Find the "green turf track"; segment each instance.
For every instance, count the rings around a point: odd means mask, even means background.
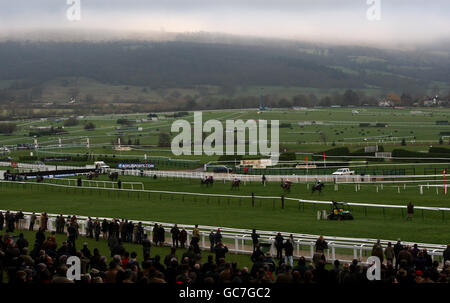
[[[353,207],[355,221],[317,221],[316,212],[327,207],[299,203],[287,200],[283,210],[278,200],[256,200],[253,208],[249,199],[208,198],[197,196],[178,196],[166,194],[147,194],[125,191],[106,191],[94,189],[51,187],[27,184],[23,185],[10,183],[6,186],[3,184],[0,190],[1,196],[0,209],[22,209],[28,211],[45,211],[56,213],[115,217],[139,220],[151,220],[165,222],[246,228],[315,234],[369,238],[395,239],[399,236],[404,240],[428,243],[440,243],[445,244],[450,240],[449,218],[438,212],[425,211],[423,215],[417,210],[413,221],[406,221],[404,212],[399,209],[367,208]],[[183,189],[174,182],[171,189],[176,190]]]

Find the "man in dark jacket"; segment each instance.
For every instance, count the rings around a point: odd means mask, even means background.
[[[395,264],[395,269],[398,269],[399,262],[398,261],[398,256],[401,250],[402,252],[403,248],[403,245],[401,243],[400,237],[397,241],[397,242],[394,246],[394,252],[396,261]]]
[[[187,231],[183,228],[180,232],[179,239],[181,248],[185,248],[185,244],[187,240]]]
[[[282,258],[282,253],[284,241],[283,235],[282,237],[281,233],[278,233],[276,237],[275,238],[275,247],[277,251],[277,256],[275,257],[279,260],[283,259]]]
[[[98,219],[98,217],[94,223],[94,230],[95,240],[98,241],[99,241],[99,239],[101,231],[101,225]]]
[[[104,219],[101,225],[102,232],[103,234],[103,238],[106,239],[108,238],[108,235],[109,225],[106,219]]]
[[[254,263],[258,260],[260,256],[264,256],[264,254],[261,250],[259,245],[257,245],[255,250],[253,252],[251,256],[251,261]]]
[[[5,216],[6,226],[6,232],[11,233],[15,232],[14,231],[14,224],[15,220],[14,219],[14,215],[8,211],[7,211]]]
[[[214,237],[215,239],[215,235],[213,230],[212,229],[209,235],[210,247],[210,251],[211,253],[214,252],[215,241]]]
[[[180,231],[176,224],[171,228],[170,232],[172,236],[172,241],[173,245],[171,246],[178,248],[179,244],[179,237]]]
[[[414,206],[410,201],[407,206],[407,220],[412,220],[413,215],[414,211]]]
[[[142,242],[143,252],[143,256],[146,257],[144,256],[150,257],[150,254],[151,242],[148,238],[147,234],[144,234]]]
[[[93,238],[94,223],[93,222],[91,218],[92,217],[88,217],[87,226],[87,234],[86,236],[90,238]]]
[[[85,257],[90,259],[92,256],[91,252],[88,247],[88,245],[89,244],[85,243],[84,242],[83,247],[81,251]]]
[[[287,239],[285,245],[284,243],[285,257],[285,263],[291,266],[291,269],[293,266],[293,252],[294,248],[293,243],[291,243],[290,239]]]
[[[222,242],[222,235],[220,229],[218,229],[214,236],[214,243],[217,244],[220,242]]]
[[[251,235],[253,246],[253,250],[255,250],[257,245],[258,245],[259,241],[259,236],[260,238],[259,234],[257,234],[255,229],[254,228]]]
[[[160,245],[161,246],[163,246],[165,242],[165,230],[163,226],[161,225],[160,224],[158,231],[158,237]]]
[[[34,229],[34,227],[37,217],[34,211],[30,217],[29,230],[29,231],[33,231]],[[1,227],[0,229],[1,231]]]
[[[221,242],[219,242],[214,248],[215,256],[216,254],[216,264],[219,264],[219,260],[223,258],[224,260],[227,252],[228,252],[228,248]]]
[[[16,245],[20,252],[21,254],[23,250],[23,249],[29,246],[28,242],[24,237],[23,233],[20,233],[19,236],[18,240],[16,241]]]
[[[128,222],[127,231],[127,241],[130,243],[134,242],[133,241],[133,237],[134,225],[135,224],[131,221]]]

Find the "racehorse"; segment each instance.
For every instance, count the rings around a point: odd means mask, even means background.
[[[312,188],[312,195],[316,190],[320,192],[318,193],[321,194],[322,188],[326,185],[323,183],[317,183],[319,184],[315,184]]]
[[[112,173],[109,173],[109,179],[112,181],[116,181],[118,180],[118,176],[119,176],[118,172],[113,172],[115,173],[110,172]]]
[[[289,193],[290,191],[290,190],[292,183],[291,181],[285,181],[281,183],[281,187],[284,191]]]
[[[232,189],[236,188],[239,189],[240,183],[242,181],[238,180],[234,180],[232,183],[231,188]]]
[[[204,179],[201,179],[201,185],[206,185],[208,187],[209,185],[213,185],[214,181],[212,176],[209,177]]]
[[[98,179],[98,172],[89,172],[87,178],[88,180],[97,179]]]

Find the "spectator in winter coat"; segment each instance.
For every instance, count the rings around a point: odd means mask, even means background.
[[[210,247],[210,252],[212,253],[214,252],[215,240],[215,234],[213,230],[212,229],[209,235]]]
[[[214,247],[214,251],[216,256],[216,263],[219,263],[219,260],[223,258],[224,260],[227,252],[228,252],[228,248],[221,242],[220,242]]]
[[[292,269],[293,265],[293,253],[294,247],[290,239],[288,239],[284,245],[285,255],[285,263],[289,265]]]
[[[316,252],[321,253],[323,253],[325,249],[328,249],[328,245],[326,241],[325,241],[323,236],[320,236],[316,242],[315,246],[316,248]]]
[[[395,257],[395,252],[391,242],[388,242],[387,246],[384,253],[388,264],[393,264],[393,261]]]
[[[172,236],[172,246],[178,248],[179,244],[179,237],[180,231],[176,224],[175,224],[170,231],[170,232]]]
[[[256,233],[256,231],[254,228],[251,235],[253,247],[253,251],[254,249],[255,251],[257,244],[258,246],[259,240],[260,235]]]
[[[161,225],[160,224],[158,231],[158,237],[160,245],[161,246],[163,246],[165,242],[165,230],[163,226]]]
[[[279,260],[283,259],[282,258],[282,253],[284,241],[283,235],[282,237],[281,233],[278,233],[276,237],[275,238],[275,247],[277,251],[277,256],[275,257]]]
[[[222,242],[222,235],[220,229],[218,229],[214,236],[214,243],[217,244],[220,242]]]
[[[34,227],[37,217],[34,211],[30,217],[30,221],[28,230],[31,231],[35,230],[34,229]],[[1,231],[1,226],[0,229]]]
[[[103,238],[103,239],[107,239],[108,237],[109,224],[105,218],[102,222],[101,227]]]
[[[148,235],[146,234],[144,234],[142,242],[143,252],[143,256],[147,256],[150,257],[150,252],[151,244],[152,244],[150,240],[148,239]]]
[[[185,248],[186,243],[187,239],[187,231],[183,228],[180,232],[179,239],[181,248]]]
[[[377,240],[377,241],[376,245],[375,243],[372,249],[372,256],[375,256],[379,258],[381,263],[383,263],[384,259],[383,249],[381,245],[380,240]]]
[[[253,252],[251,256],[251,261],[254,263],[258,260],[260,256],[264,256],[264,254],[261,250],[258,244],[256,248]]]

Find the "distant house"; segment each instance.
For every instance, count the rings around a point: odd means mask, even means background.
[[[382,99],[378,101],[378,107],[393,107],[394,105],[395,104],[391,101],[387,99]]]
[[[438,100],[435,98],[431,99],[429,99],[424,101],[423,104],[425,106],[430,107],[438,105]]]

